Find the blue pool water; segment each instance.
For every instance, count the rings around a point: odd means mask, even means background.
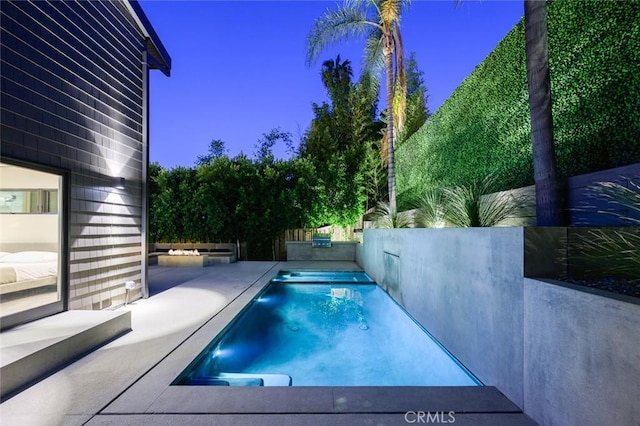
[[[173,383],[182,385],[301,386],[473,386],[482,384],[363,272],[282,272],[250,304],[187,368]]]

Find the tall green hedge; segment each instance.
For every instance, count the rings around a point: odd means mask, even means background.
[[[609,0],[556,0],[548,4],[549,50],[554,126],[559,172],[564,177],[640,162],[640,0],[613,1]],[[521,20],[490,54],[427,121],[417,133],[398,149],[396,156],[398,191],[402,200],[421,193],[427,188],[467,184],[490,173],[497,173],[504,189],[533,184],[533,167],[526,73],[524,33],[524,20]]]

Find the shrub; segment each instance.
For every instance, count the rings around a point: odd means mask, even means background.
[[[579,235],[575,246],[577,253],[572,256],[573,261],[581,265],[586,272],[597,272],[606,271],[615,276],[625,278],[632,282],[640,282],[640,229],[636,225],[624,228],[612,230],[606,228],[590,230],[586,235]],[[599,182],[593,185],[589,189],[591,197],[606,201],[611,204],[627,210],[616,210],[616,211],[597,209],[598,213],[611,214],[630,224],[640,225],[640,185],[634,181],[629,181],[630,187],[628,188],[620,184],[611,182]],[[639,215],[638,217],[631,217],[634,213]]]
[[[435,228],[445,227],[445,221],[443,203],[443,194],[441,190],[437,189],[431,189],[426,191],[424,195],[416,200],[414,203],[416,207],[414,218],[414,223],[416,227]]]
[[[495,175],[489,175],[483,179],[467,185],[444,189],[444,218],[448,225],[456,227],[482,227],[499,226],[515,214],[519,207],[518,200],[512,196],[504,193],[492,193],[495,189],[497,180]]]
[[[412,220],[410,214],[407,212],[398,212],[397,209],[392,209],[388,202],[380,202],[377,207],[372,217],[375,228],[389,229],[394,228],[407,228],[412,226]]]

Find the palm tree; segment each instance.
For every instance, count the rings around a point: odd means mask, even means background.
[[[536,217],[538,226],[562,226],[563,220],[560,186],[557,178],[555,149],[553,137],[553,128],[548,57],[547,22],[546,13],[546,0],[524,0],[525,31],[525,43],[530,115],[532,134],[534,169],[534,176],[536,191]]]
[[[340,55],[337,55],[336,60],[330,59],[323,62],[322,67],[321,76],[323,83],[329,92],[335,108],[337,105],[338,108],[347,106],[349,94],[351,90],[351,77],[353,73],[350,61],[348,59],[341,62]]]
[[[346,0],[344,4],[336,10],[329,10],[315,22],[307,41],[307,64],[311,65],[326,47],[341,40],[355,37],[366,36],[365,53],[365,72],[371,72],[374,76],[384,67],[386,74],[387,127],[384,139],[387,143],[387,155],[389,204],[394,211],[396,207],[394,140],[403,125],[406,96],[406,83],[404,65],[402,40],[400,32],[400,21],[402,9],[409,4],[411,0]]]

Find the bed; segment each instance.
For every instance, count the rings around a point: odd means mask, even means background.
[[[4,295],[15,292],[53,285],[57,284],[58,272],[58,256],[56,252],[44,251],[22,251],[14,253],[4,252],[0,252],[0,295]]]

